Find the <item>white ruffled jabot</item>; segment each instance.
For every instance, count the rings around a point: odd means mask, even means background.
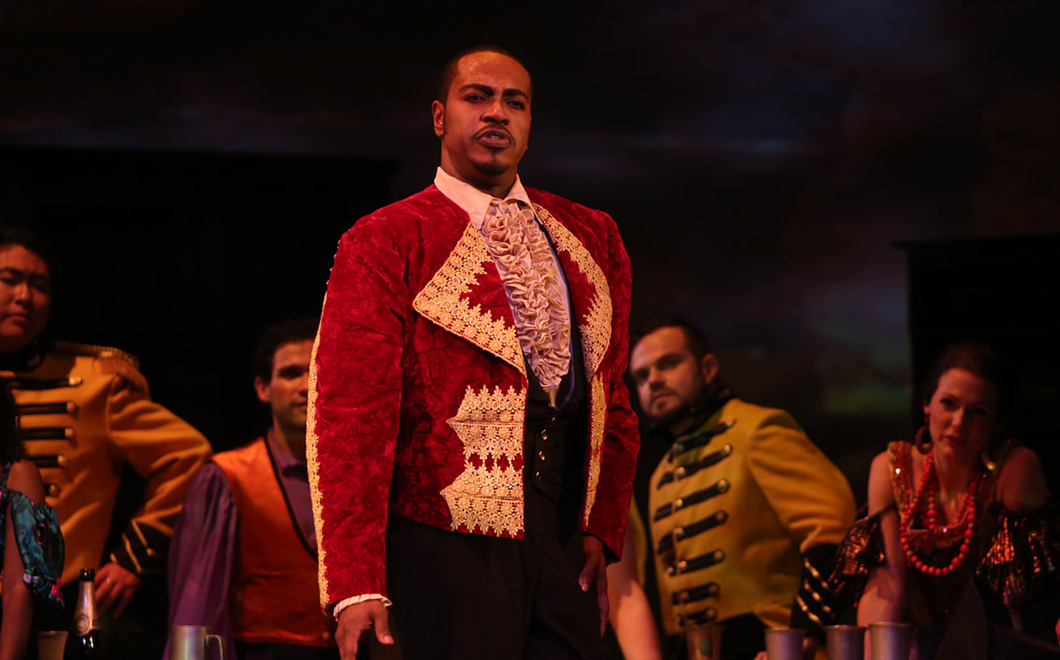
[[[569,369],[571,332],[570,319],[563,300],[560,276],[543,231],[537,224],[533,211],[514,200],[496,201],[491,203],[481,228],[488,249],[496,264],[512,308],[518,337],[531,369],[544,390],[549,393],[551,404],[555,407],[560,381]]]

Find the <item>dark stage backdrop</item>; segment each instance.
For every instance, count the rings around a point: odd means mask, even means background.
[[[358,217],[387,202],[395,163],[383,159],[325,156],[14,148],[0,150],[0,174],[7,197],[6,216],[50,238],[62,258],[51,326],[57,338],[119,347],[139,357],[154,397],[204,431],[217,450],[231,449],[258,436],[271,424],[268,408],[257,400],[252,388],[251,357],[258,333],[267,325],[286,318],[318,316],[338,238]]]

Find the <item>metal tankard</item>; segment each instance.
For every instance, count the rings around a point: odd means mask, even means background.
[[[207,660],[207,646],[211,640],[216,640],[219,653],[220,660],[225,660],[225,643],[223,637],[213,634],[209,634],[209,628],[205,626],[184,625],[171,627],[169,642],[169,660]]]

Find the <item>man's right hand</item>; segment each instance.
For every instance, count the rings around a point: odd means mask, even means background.
[[[361,636],[364,631],[374,627],[376,637],[380,643],[388,645],[395,643],[389,629],[387,609],[379,599],[372,599],[348,606],[341,611],[337,621],[336,640],[342,660],[355,660]]]

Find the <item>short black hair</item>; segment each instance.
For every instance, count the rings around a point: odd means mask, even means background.
[[[50,280],[54,283],[60,266],[57,254],[49,241],[43,237],[26,228],[4,225],[0,225],[0,249],[12,246],[20,246],[37,255],[43,260],[48,268]]]
[[[930,402],[937,389],[941,377],[950,370],[955,368],[964,370],[989,382],[995,386],[998,392],[998,413],[1000,417],[1008,412],[1009,405],[1015,389],[1015,371],[1010,361],[994,346],[983,342],[970,341],[952,344],[946,347],[933,364],[922,386],[922,399],[925,405]]]
[[[5,464],[17,461],[25,457],[25,453],[18,429],[19,425],[18,408],[6,379],[0,378],[0,463]]]
[[[659,329],[670,327],[680,328],[684,333],[690,350],[697,361],[701,361],[703,357],[713,352],[711,345],[705,334],[694,324],[685,318],[673,315],[665,315],[651,318],[637,327],[630,337],[629,348],[631,352],[643,338]]]
[[[445,65],[442,71],[438,99],[442,104],[446,103],[451,86],[458,72],[458,65],[461,59],[469,55],[485,52],[503,55],[515,61],[526,70],[530,83],[530,89],[525,90],[532,100],[533,92],[533,84],[532,77],[527,66],[517,57],[507,50],[498,46],[485,44],[463,50],[452,57]]]
[[[253,375],[260,378],[267,383],[271,381],[274,354],[282,346],[289,343],[315,340],[316,334],[319,322],[316,318],[302,318],[285,320],[269,326],[260,335],[253,355],[252,362]]]

